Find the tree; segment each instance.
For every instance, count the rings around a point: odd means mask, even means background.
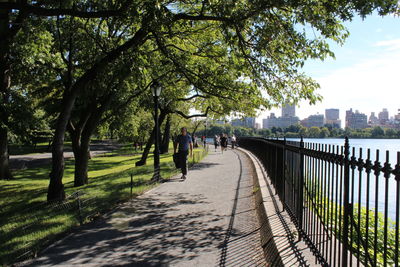
[[[385,136],[391,138],[395,137],[397,133],[396,130],[389,128],[385,130]]]
[[[384,136],[385,132],[384,131],[381,127],[377,126],[373,128],[371,132],[371,136],[374,138],[380,137]]]
[[[126,41],[108,52],[99,56],[70,87],[69,93],[64,95],[55,132],[53,151],[53,164],[48,199],[56,199],[62,196],[62,174],[63,170],[62,145],[66,125],[78,94],[87,89],[89,85],[110,63],[115,62],[124,52],[147,53],[140,50],[149,41],[185,81],[193,85],[192,90],[187,93],[188,97],[196,96],[193,107],[204,113],[210,109],[223,114],[233,110],[250,110],[260,106],[268,107],[276,104],[283,99],[293,100],[308,99],[312,104],[320,98],[313,92],[319,86],[312,80],[296,70],[309,58],[323,58],[332,54],[322,38],[309,39],[295,28],[293,20],[301,24],[309,24],[319,30],[322,37],[330,38],[341,42],[347,34],[336,18],[351,19],[353,10],[364,16],[377,8],[382,14],[396,8],[394,1],[385,2],[377,1],[370,5],[351,6],[346,4],[336,4],[325,3],[317,6],[309,5],[308,1],[284,4],[277,2],[267,5],[263,1],[241,1],[235,5],[204,2],[179,2],[174,6],[146,2],[128,16],[130,21],[138,21],[129,33],[123,36]],[[260,91],[263,87],[269,97],[263,97]],[[321,14],[316,20],[315,11]],[[291,93],[287,92],[285,88],[292,88]]]
[[[308,136],[312,138],[316,138],[320,137],[321,131],[319,127],[318,127],[312,126],[314,127],[310,127],[308,130]]]
[[[268,137],[272,134],[271,133],[270,129],[259,129],[258,131],[257,129],[257,134],[262,136],[264,137]]]
[[[154,52],[158,55],[153,58],[164,58],[168,64],[185,83],[193,85],[181,98],[193,99],[192,107],[204,114],[211,110],[218,114],[226,114],[230,112],[249,112],[261,106],[268,108],[284,101],[296,102],[300,99],[307,99],[313,104],[321,98],[314,92],[318,87],[317,83],[297,70],[308,58],[323,59],[332,54],[325,40],[330,39],[342,43],[347,34],[340,21],[350,20],[356,13],[364,16],[376,10],[382,15],[397,10],[397,1],[359,1],[355,3],[341,2],[321,2],[310,4],[309,0],[299,1],[273,1],[267,3],[263,0],[249,1],[222,2],[198,1],[177,1],[172,4],[147,1],[110,1],[106,4],[102,1],[89,2],[76,0],[73,4],[69,1],[56,8],[50,4],[41,2],[31,5],[24,1],[13,3],[0,4],[0,10],[13,12],[16,17],[28,17],[30,13],[39,16],[67,15],[62,19],[68,20],[80,16],[95,17],[100,15],[88,11],[107,8],[107,4],[118,6],[118,12],[102,12],[102,17],[113,15],[120,17],[113,18],[117,25],[108,33],[117,37],[121,41],[102,50],[103,40],[94,40],[100,42],[90,57],[74,58],[74,53],[61,53],[69,63],[64,75],[76,74],[65,86],[61,96],[54,137],[52,155],[53,161],[48,194],[48,200],[58,200],[64,197],[62,178],[64,169],[63,148],[65,132],[77,99],[80,94],[92,88],[92,83],[102,74],[108,71],[119,58],[130,52],[136,58]],[[315,37],[304,34],[303,28],[312,27],[317,33]],[[111,20],[91,18],[100,27]],[[78,66],[80,71],[73,71]]]
[[[319,137],[322,138],[328,137],[330,134],[330,132],[328,128],[326,127],[321,127]]]
[[[294,124],[296,125],[291,125],[285,129],[285,132],[289,132],[298,133],[301,127],[301,125],[299,124]]]

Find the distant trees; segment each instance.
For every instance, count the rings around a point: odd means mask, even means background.
[[[384,129],[378,126],[373,128],[357,129],[345,128],[345,129],[330,127],[313,127],[307,128],[300,125],[294,125],[296,126],[291,126],[284,129],[272,127],[269,134],[264,134],[267,132],[262,132],[267,129],[256,130],[256,135],[277,137],[297,138],[301,136],[305,138],[326,138],[330,137],[332,138],[337,137],[342,138],[346,136],[353,138],[400,138],[400,128],[399,130],[388,128],[389,129]]]
[[[383,137],[385,134],[385,132],[381,127],[378,126],[374,127],[371,131],[371,137],[376,138]]]

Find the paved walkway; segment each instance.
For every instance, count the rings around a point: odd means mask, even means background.
[[[43,252],[39,258],[24,264],[31,266],[196,266],[266,266],[260,243],[259,226],[255,210],[252,185],[252,170],[249,160],[242,152],[229,150],[222,155],[211,149],[209,155],[200,163],[190,170],[187,180],[183,182],[174,179],[123,205],[104,219],[87,225]]]
[[[52,156],[52,152],[46,152],[42,153],[39,153],[23,155],[10,155],[10,165],[12,169],[21,169],[32,168],[52,163],[51,162]],[[90,144],[90,150],[91,156],[94,157],[107,153],[111,152],[116,149],[121,145],[110,142],[100,142],[102,143]],[[64,149],[64,157],[65,159],[74,157],[73,152],[68,149]]]

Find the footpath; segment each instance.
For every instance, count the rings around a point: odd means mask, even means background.
[[[253,188],[253,175],[254,169],[249,159],[243,152],[236,150],[228,150],[222,154],[210,148],[209,156],[189,170],[188,177],[184,182],[180,181],[178,176],[138,197],[122,205],[102,219],[86,225],[43,251],[38,258],[23,263],[18,266],[267,266],[260,241],[260,226],[257,218]]]
[[[51,164],[52,154],[51,152],[47,152],[43,153],[38,153],[23,155],[10,155],[10,165],[12,169],[22,169],[39,167],[47,164]],[[111,152],[116,149],[120,148],[120,145],[112,142],[103,141],[103,142],[98,143],[90,145],[90,153],[92,157],[95,157],[107,153]],[[64,149],[64,157],[65,159],[74,157],[73,152],[68,149]]]

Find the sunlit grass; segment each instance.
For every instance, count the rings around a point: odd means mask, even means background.
[[[9,263],[30,257],[61,234],[66,232],[80,225],[75,201],[69,207],[57,208],[50,208],[46,203],[46,197],[49,180],[50,165],[36,168],[14,171],[15,179],[10,181],[0,181],[0,265]],[[153,174],[153,158],[151,152],[145,166],[135,167],[135,162],[139,160],[141,155],[133,152],[132,145],[127,145],[114,152],[90,159],[89,167],[89,184],[78,188],[73,187],[74,165],[74,159],[66,160],[63,182],[65,186],[66,195],[70,195],[80,189],[85,194],[80,198],[84,202],[82,211],[85,221],[112,208],[117,204],[130,198],[131,194],[130,183],[130,177],[133,176],[134,184],[132,191],[133,196],[137,196],[156,185],[148,183]],[[160,156],[161,177],[168,178],[178,173],[174,166],[171,153]],[[197,149],[196,163],[202,156],[202,149]]]

